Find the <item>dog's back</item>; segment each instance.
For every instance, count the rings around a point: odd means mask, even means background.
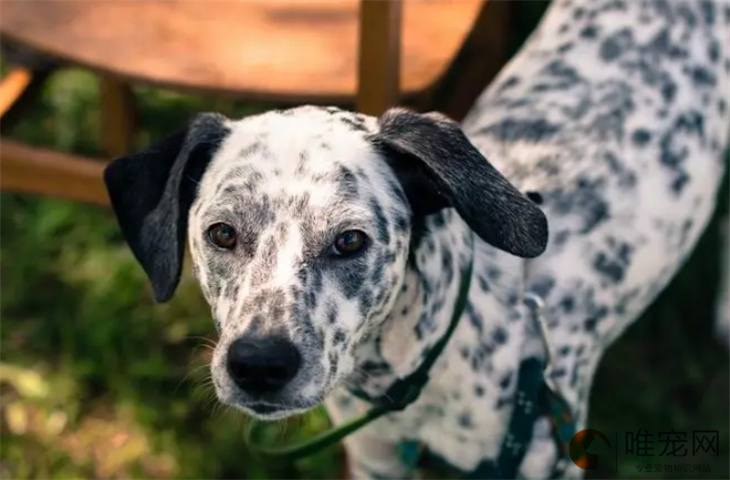
[[[559,279],[550,295],[555,319],[571,314],[559,308],[565,294],[593,305],[585,306],[596,317],[578,328],[597,333],[605,347],[646,307],[677,270],[695,244],[714,210],[730,125],[730,1],[584,1],[558,0],[550,7],[543,22],[519,54],[480,99],[463,125],[475,145],[522,190],[540,192],[549,219],[551,240],[546,254],[536,262],[537,281],[544,283]]]

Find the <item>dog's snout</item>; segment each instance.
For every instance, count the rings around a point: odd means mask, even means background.
[[[255,338],[243,337],[236,340],[229,346],[227,357],[227,367],[229,375],[240,388],[250,394],[259,394],[272,393],[281,389],[294,378],[300,367],[301,357],[296,347],[288,340],[278,337],[259,337]]]

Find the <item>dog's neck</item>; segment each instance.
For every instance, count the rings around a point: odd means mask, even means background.
[[[414,241],[404,281],[391,313],[356,350],[357,367],[354,382],[359,390],[372,398],[379,396],[398,378],[403,378],[412,373],[422,364],[431,347],[444,335],[451,321],[461,283],[461,273],[469,260],[473,259],[474,265],[468,302],[455,335],[446,347],[446,351],[466,347],[463,340],[488,344],[494,332],[519,316],[522,284],[522,260],[492,248],[477,238],[454,210],[448,209],[425,218],[423,231],[419,230]],[[473,305],[478,296],[490,296],[489,301],[479,298],[478,305],[491,305],[490,312],[476,311]]]

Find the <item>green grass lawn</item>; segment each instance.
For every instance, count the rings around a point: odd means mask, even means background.
[[[0,477],[7,478],[336,478],[341,470],[340,451],[336,448],[295,465],[268,466],[252,459],[243,440],[244,416],[220,407],[215,400],[206,365],[211,350],[206,345],[215,334],[205,302],[187,273],[174,300],[165,305],[154,305],[147,280],[124,244],[110,210],[64,201],[2,192],[0,271],[2,278],[1,380],[2,438],[0,445]],[[594,384],[589,426],[607,433],[610,439],[641,428],[655,434],[665,431],[720,430],[720,456],[686,457],[685,462],[708,464],[712,470],[702,478],[728,478],[728,390],[728,352],[712,338],[712,316],[718,279],[719,237],[716,216],[686,266],[648,312],[608,351]],[[7,136],[40,145],[87,154],[98,154],[96,84],[91,76],[74,70],[59,74],[46,87],[41,100]],[[254,113],[256,108],[235,102],[203,100],[147,88],[138,90],[142,130],[139,145],[166,134],[195,111],[214,110],[234,117]],[[638,472],[637,464],[681,464],[677,458],[627,456],[620,453],[616,474],[613,459],[605,456],[590,478],[694,478],[697,474]],[[303,438],[327,426],[326,416],[322,411],[280,425],[293,438]],[[726,178],[720,204],[727,210],[728,190]]]

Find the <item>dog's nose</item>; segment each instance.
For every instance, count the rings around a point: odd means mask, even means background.
[[[227,368],[230,376],[239,387],[248,393],[257,394],[272,393],[281,389],[295,376],[300,367],[301,357],[295,346],[288,340],[278,337],[261,337],[253,338],[243,337],[234,341],[228,349],[227,362]]]

